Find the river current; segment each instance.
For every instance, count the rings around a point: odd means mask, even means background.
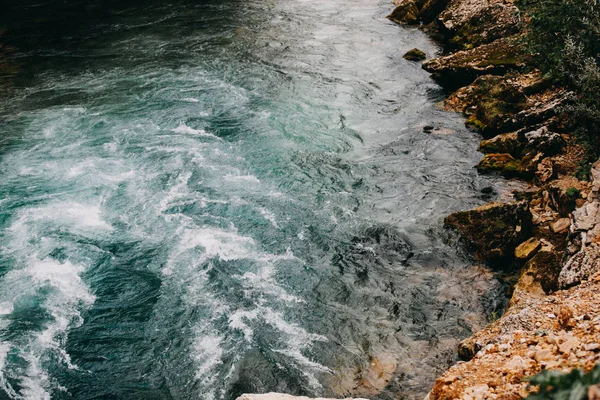
[[[292,394],[338,396],[363,394],[374,399],[422,398],[439,372],[455,361],[456,344],[502,305],[494,301],[502,287],[484,270],[473,267],[441,229],[444,215],[489,201],[480,190],[500,183],[476,174],[478,137],[464,128],[462,117],[440,110],[441,90],[418,65],[401,57],[414,46],[433,56],[439,49],[419,30],[397,26],[384,18],[393,5],[380,0],[226,0],[172,1],[14,2],[2,18],[5,68],[0,70],[0,397],[14,399],[177,399],[232,400],[241,393],[276,391]],[[370,367],[381,362],[395,373],[381,392],[364,383]],[[424,124],[437,127],[431,134],[423,133]]]

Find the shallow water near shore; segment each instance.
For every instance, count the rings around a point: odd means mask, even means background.
[[[11,45],[10,62],[20,68],[0,76],[0,227],[0,386],[4,397],[16,399],[233,399],[240,394],[274,391],[292,394],[337,396],[359,394],[381,399],[423,397],[438,373],[455,360],[455,344],[499,308],[500,286],[486,271],[477,268],[443,240],[442,219],[447,213],[485,203],[480,189],[502,183],[476,174],[478,137],[464,128],[462,117],[439,110],[440,89],[418,65],[401,57],[414,46],[433,56],[438,48],[420,31],[397,26],[384,18],[393,6],[382,1],[174,1],[167,5],[160,2],[90,2],[72,7],[50,3],[14,6],[3,41]],[[391,383],[379,394],[360,379],[376,360],[385,360],[395,370]],[[34,14],[35,25],[13,23]],[[442,129],[423,134],[424,124]]]

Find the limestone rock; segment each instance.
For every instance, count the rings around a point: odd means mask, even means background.
[[[410,50],[402,57],[410,61],[421,61],[426,59],[426,54],[422,51],[416,48],[414,48]]]
[[[571,222],[570,218],[561,218],[550,225],[553,232],[558,233],[565,231],[571,226]]]
[[[452,1],[449,7],[439,15],[439,23],[453,48],[466,49],[489,43],[500,38],[511,36],[521,30],[522,26],[519,10],[513,5],[502,1],[472,0]]]
[[[417,4],[414,0],[406,0],[396,7],[393,11],[387,18],[395,22],[399,23],[414,24],[418,23],[418,16],[419,10]]]
[[[523,269],[519,280],[516,285],[510,303],[511,307],[520,302],[526,301],[532,297],[542,297],[546,294],[557,289],[559,275],[561,271],[561,255],[553,250],[546,250],[542,249],[535,254],[525,265]]]
[[[530,258],[541,248],[542,244],[537,238],[533,237],[520,244],[515,250],[515,258],[523,260],[526,260]]]
[[[517,158],[521,156],[522,151],[524,147],[524,143],[520,141],[516,132],[501,134],[490,139],[481,141],[479,148],[480,151],[486,154],[501,153],[505,153]]]
[[[538,182],[543,184],[549,181],[554,175],[554,165],[551,158],[544,158],[538,163],[536,172],[535,173],[535,177]]]
[[[542,153],[548,157],[559,152],[564,145],[564,139],[558,134],[551,131],[560,124],[557,118],[557,109],[568,97],[567,93],[551,88],[547,88],[548,82],[536,72],[526,74],[509,73],[504,76],[486,75],[480,76],[471,84],[458,90],[445,101],[446,108],[464,113],[468,117],[467,126],[478,131],[486,138],[491,138],[498,134],[514,131],[518,133],[519,154],[513,150],[508,152],[517,158],[529,152]]]
[[[458,232],[465,243],[474,252],[476,257],[493,265],[501,265],[512,260],[515,248],[528,237],[531,226],[531,214],[528,210],[527,201],[507,204],[497,202],[488,204],[469,211],[455,213],[445,218],[445,226]]]
[[[513,117],[514,122],[514,126],[524,127],[527,129],[530,127],[534,127],[542,123],[550,124],[549,123],[557,114],[557,110],[567,102],[572,97],[572,93],[567,91],[561,90],[554,91],[552,89],[539,94],[539,99],[532,98],[529,105]]]
[[[531,393],[536,391],[535,386],[530,386],[524,378],[535,375],[543,370],[559,370],[579,368],[589,371],[600,361],[600,318],[596,316],[600,315],[600,275],[596,275],[589,280],[567,291],[559,291],[547,296],[535,296],[525,299],[510,307],[503,317],[467,340],[475,351],[470,361],[455,364],[436,381],[429,395],[430,400],[473,398],[474,393],[484,399],[516,399],[525,398]]]
[[[536,130],[528,132],[524,134],[527,143],[526,148],[532,151],[542,152],[545,156],[552,156],[558,153],[564,146],[565,142],[561,135],[557,133],[551,132],[549,130],[546,126],[543,126]]]
[[[524,175],[523,171],[521,167],[521,163],[508,153],[502,154],[487,154],[479,163],[476,167],[479,173],[490,173],[495,172],[509,178],[515,177],[519,177]]]
[[[432,74],[433,78],[437,80],[443,85],[450,88],[457,88],[471,83],[478,77],[486,74],[499,75],[503,74],[511,69],[518,69],[523,65],[521,48],[514,39],[506,38],[502,38],[491,43],[480,46],[473,49],[460,51],[450,55],[433,59],[423,64],[423,68]]]
[[[578,180],[577,178],[570,176],[572,177],[562,177],[551,182],[547,187],[552,200],[553,207],[561,216],[565,217],[575,210],[576,200],[581,197],[581,193],[588,189],[587,184]]]
[[[520,161],[519,175],[521,178],[529,180],[533,178],[538,169],[538,165],[544,159],[544,154],[536,151],[532,151],[524,155]]]
[[[419,12],[419,17],[422,22],[426,24],[432,22],[447,6],[450,2],[450,0],[425,0]]]
[[[578,284],[587,279],[600,270],[600,245],[595,243],[581,250],[567,261],[561,270],[558,283],[561,288],[567,288]]]

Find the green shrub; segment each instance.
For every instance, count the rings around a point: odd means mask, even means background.
[[[554,79],[556,83],[571,90],[574,94],[568,103],[562,109],[572,130],[594,157],[600,155],[600,34],[600,7],[599,0],[521,0],[520,5],[530,18],[525,41],[529,49],[534,65]]]
[[[591,371],[585,374],[582,370],[576,369],[564,374],[555,370],[547,370],[533,377],[526,379],[533,385],[539,386],[539,392],[531,395],[526,398],[529,400],[580,400],[587,399],[587,390],[589,386],[600,383],[600,365],[595,365],[597,366]]]
[[[579,198],[580,196],[580,192],[577,188],[571,187],[572,188],[568,188],[566,191],[567,196],[571,198]]]

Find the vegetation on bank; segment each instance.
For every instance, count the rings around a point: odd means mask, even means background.
[[[529,21],[525,41],[532,56],[535,65],[558,84],[567,88],[574,93],[569,103],[562,108],[570,128],[588,149],[591,161],[600,155],[600,0],[520,0],[520,8],[524,10]]]
[[[526,398],[529,400],[581,400],[590,398],[590,386],[596,385],[600,383],[600,366],[597,366],[586,374],[580,369],[576,369],[566,373],[554,370],[547,370],[529,379],[530,383],[539,387],[539,392],[531,395]],[[592,393],[598,394],[600,388],[594,388]]]

